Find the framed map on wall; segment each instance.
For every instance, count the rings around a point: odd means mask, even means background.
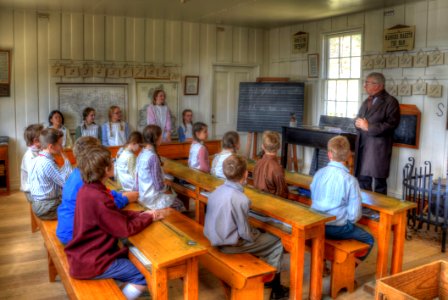
[[[127,116],[129,115],[128,108],[128,84],[106,84],[62,83],[58,83],[59,110],[63,113],[65,126],[73,133],[77,126],[81,125],[82,119],[82,112],[84,108],[91,107],[96,110],[95,123],[101,126],[104,123],[108,121],[108,111],[111,105],[117,105],[122,109],[123,115],[123,120],[128,121]]]
[[[138,113],[137,120],[137,126],[138,130],[142,130],[147,124],[147,109],[148,105],[152,103],[153,95],[155,90],[161,90],[165,91],[166,96],[165,101],[171,111],[172,131],[171,137],[176,138],[177,136],[177,129],[179,125],[179,82],[175,81],[145,80],[147,81],[136,81],[136,92]]]

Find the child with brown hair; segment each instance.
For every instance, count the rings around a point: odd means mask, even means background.
[[[179,140],[180,142],[191,141],[193,138],[193,120],[192,122],[193,117],[193,113],[191,109],[184,109],[182,113],[182,125],[181,123],[178,129],[178,134]]]
[[[154,221],[162,217],[160,212],[152,211],[138,212],[118,209],[113,200],[112,196],[105,185],[106,180],[115,173],[110,151],[105,146],[91,146],[86,153],[87,159],[81,159],[78,164],[84,184],[78,192],[76,203],[73,238],[65,249],[70,269],[70,275],[77,279],[100,279],[111,278],[128,284],[122,290],[127,299],[136,299],[146,288],[146,279],[128,258],[128,248],[119,246],[119,237],[128,237],[139,233]]]
[[[75,168],[64,184],[62,195],[62,201],[57,210],[58,218],[58,223],[56,231],[56,234],[59,239],[64,245],[71,241],[73,237],[74,215],[75,215],[76,199],[78,193],[83,184],[81,173],[79,168]],[[90,147],[99,146],[101,142],[96,138],[89,136],[83,136],[76,141],[73,149],[73,153],[78,163],[85,159],[89,159],[88,155]],[[125,207],[129,202],[137,202],[138,198],[138,192],[129,192],[121,193],[112,190],[111,194],[116,205],[120,209]]]
[[[61,202],[61,198],[62,188],[65,182],[72,170],[70,162],[64,154],[62,145],[63,133],[57,129],[51,128],[47,128],[42,131],[39,138],[42,150],[34,160],[33,158],[29,173],[28,183],[32,200],[32,209],[36,216],[42,219],[57,219],[56,209]],[[55,154],[60,154],[64,160],[64,164],[61,169],[55,164],[54,157]]]
[[[243,186],[247,179],[248,174],[247,170],[246,161],[240,156],[234,154],[225,159],[223,165],[223,170],[227,179],[224,184],[219,187],[209,195],[204,227],[204,235],[208,238],[212,245],[217,247],[222,252],[231,254],[240,253],[250,253],[260,258],[277,269],[276,275],[271,285],[272,286],[271,299],[280,299],[289,295],[289,290],[280,284],[280,280],[281,262],[283,254],[283,248],[281,240],[279,238],[268,233],[263,233],[251,226],[248,220],[248,216],[251,203],[243,191]]]
[[[40,132],[44,129],[43,125],[39,124],[32,124],[27,127],[24,132],[24,138],[27,146],[27,150],[23,156],[21,164],[21,186],[20,190],[24,192],[26,197],[29,202],[32,202],[28,182],[29,170],[33,159],[37,157],[41,148],[41,145],[39,140]]]
[[[222,139],[222,151],[214,157],[212,164],[211,170],[211,174],[216,177],[225,179],[225,176],[223,172],[223,161],[228,157],[233,154],[237,153],[240,147],[240,142],[238,133],[234,131],[230,131],[225,133]]]
[[[161,209],[171,207],[179,211],[185,211],[185,207],[181,201],[177,199],[175,194],[170,194],[164,182],[164,173],[162,167],[161,161],[157,152],[157,147],[162,143],[162,131],[160,127],[156,125],[147,125],[143,130],[143,138],[145,145],[138,156],[136,166],[136,176],[135,187],[134,189],[139,191],[139,201],[145,206],[151,209]]]
[[[101,142],[102,138],[102,134],[100,126],[95,123],[95,117],[96,113],[94,108],[90,107],[86,107],[83,111],[82,114],[83,120],[81,125],[76,128],[75,135],[75,140],[76,140],[82,136],[91,136],[96,138],[100,140]]]
[[[137,131],[133,131],[130,135],[125,145],[120,150],[117,154],[117,159],[115,163],[115,167],[116,179],[121,186],[124,191],[132,191],[135,183],[136,153],[140,150],[140,146],[143,142],[142,134]]]
[[[358,259],[363,260],[367,257],[373,246],[374,240],[372,236],[366,231],[354,224],[362,217],[361,191],[357,179],[349,173],[349,170],[346,165],[351,155],[350,146],[347,138],[343,136],[336,136],[329,140],[328,145],[328,156],[330,160],[327,166],[319,170],[314,176],[311,185],[312,209],[318,212],[336,216],[336,220],[326,223],[325,228],[325,234],[327,239],[354,239],[369,244],[370,248],[363,253],[357,253]]]
[[[269,131],[264,131],[262,138],[262,147],[264,154],[262,158],[256,162],[253,174],[254,180],[254,187],[260,190],[286,198],[288,197],[288,190],[283,168],[279,163],[277,159],[277,153],[280,148],[280,136],[277,132]]]
[[[120,146],[125,144],[130,132],[128,131],[130,130],[128,124],[122,120],[122,112],[120,107],[114,105],[110,107],[108,115],[109,121],[102,125],[102,144],[106,146]]]
[[[193,126],[193,142],[190,147],[188,164],[190,168],[196,169],[206,173],[210,173],[210,167],[207,147],[204,145],[204,141],[208,139],[208,126],[204,123],[200,122],[196,122]]]
[[[156,125],[160,127],[162,131],[162,142],[171,142],[171,131],[172,127],[171,120],[171,113],[169,108],[166,104],[166,95],[164,90],[160,89],[156,89],[152,96],[152,104],[148,105],[147,110],[147,125]]]

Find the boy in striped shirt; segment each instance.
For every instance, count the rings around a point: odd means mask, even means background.
[[[57,129],[47,128],[41,132],[40,139],[42,150],[39,154],[33,161],[30,170],[28,180],[32,201],[32,208],[34,213],[41,219],[49,220],[50,219],[57,219],[57,208],[61,202],[62,187],[72,170],[71,164],[62,151],[62,145],[63,133]],[[55,154],[61,154],[64,159],[64,165],[60,169],[56,164],[54,158]]]

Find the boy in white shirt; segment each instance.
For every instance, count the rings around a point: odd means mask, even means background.
[[[27,146],[27,150],[23,156],[21,164],[21,186],[20,190],[24,192],[27,199],[30,203],[32,201],[31,197],[28,183],[28,179],[29,169],[31,165],[31,161],[37,156],[40,150],[41,146],[39,138],[41,132],[44,128],[44,126],[40,124],[31,124],[25,129],[24,134],[24,138]]]

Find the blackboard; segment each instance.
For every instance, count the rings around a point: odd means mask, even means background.
[[[394,143],[404,144],[409,145],[415,145],[416,143],[416,133],[415,129],[417,125],[417,116],[413,115],[402,115],[401,117],[399,126],[396,129],[394,133]]]
[[[418,108],[414,105],[400,104],[400,121],[399,126],[395,129],[394,136],[394,146],[418,149],[419,145],[419,141],[420,123],[421,114]]]
[[[262,132],[266,130],[271,130],[281,132],[281,126],[289,126],[291,113],[295,113],[297,124],[301,125],[303,121],[304,107],[304,83],[302,82],[244,82],[240,83],[237,124],[237,131],[248,132]]]

